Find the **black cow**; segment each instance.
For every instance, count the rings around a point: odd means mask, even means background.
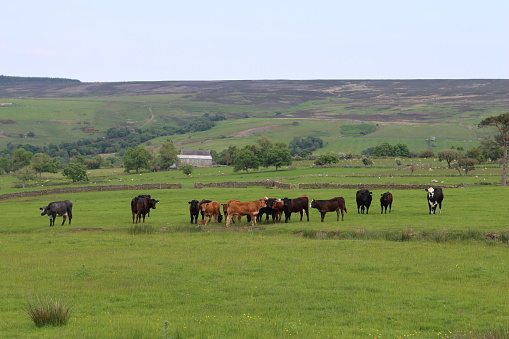
[[[68,223],[71,224],[72,216],[72,203],[68,200],[62,201],[52,202],[46,206],[40,207],[41,212],[41,216],[48,215],[50,222],[50,226],[54,226],[54,223],[57,216],[63,216],[63,221],[61,225],[64,225],[67,217],[69,221]]]
[[[381,194],[380,202],[381,206],[381,213],[384,213],[384,209],[385,209],[385,213],[387,213],[387,207],[389,207],[389,214],[391,211],[392,207],[393,197],[392,193],[388,192],[384,192],[386,193]]]
[[[429,214],[436,214],[436,210],[437,204],[439,207],[439,211],[441,214],[441,210],[442,202],[444,197],[442,189],[439,187],[430,187],[427,189],[423,189],[428,192],[427,197],[429,208]]]
[[[310,207],[315,208],[321,213],[321,222],[324,222],[324,217],[327,212],[337,212],[337,221],[339,221],[339,215],[341,211],[342,222],[344,219],[344,214],[347,210],[345,205],[345,201],[343,197],[337,197],[329,200],[312,200]]]
[[[356,192],[356,200],[358,209],[358,213],[363,214],[365,210],[367,215],[369,213],[369,209],[372,199],[372,192],[366,189],[361,189]]]
[[[201,206],[206,203],[209,203],[213,201],[211,200],[204,199],[199,202],[199,210],[201,214],[202,218],[203,221],[205,216],[204,214],[204,211],[203,211]],[[218,221],[219,223],[222,222],[223,216],[220,212],[218,216]]]
[[[260,222],[263,216],[263,214],[266,214],[266,223],[268,224],[269,220],[269,216],[272,216],[272,220],[274,224],[279,216],[277,216],[278,210],[274,208],[277,201],[278,202],[282,202],[282,200],[280,199],[270,198],[266,200],[266,207],[262,207],[259,211],[259,212],[257,216],[257,221]]]
[[[305,212],[307,217],[307,221],[309,221],[309,210],[308,212],[309,204],[309,200],[307,194],[302,196],[294,199],[284,198],[283,201],[284,202],[283,211],[285,215],[285,224],[289,221],[292,213],[297,212],[300,214],[300,221],[302,221],[303,216],[303,212]]]
[[[194,200],[187,202],[191,205],[189,207],[190,213],[191,223],[197,223],[199,214],[201,210],[200,207],[200,203],[197,201],[199,200]]]
[[[131,204],[132,215],[133,223],[135,223],[136,218],[136,223],[141,222],[141,218],[145,223],[145,217],[149,212],[151,208],[156,210],[156,205],[159,201],[152,198],[144,197],[139,197],[139,196],[132,199]]]

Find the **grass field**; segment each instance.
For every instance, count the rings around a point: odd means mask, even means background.
[[[380,158],[378,168],[337,167],[312,169],[304,164],[280,171],[263,170],[247,173],[232,173],[228,167],[195,170],[192,177],[185,177],[180,171],[134,174],[120,173],[117,168],[91,171],[91,179],[109,183],[180,182],[187,188],[171,190],[92,192],[29,197],[0,201],[4,221],[0,229],[2,284],[0,288],[4,301],[0,306],[0,332],[4,338],[293,338],[507,338],[509,309],[505,299],[509,290],[507,256],[509,229],[507,225],[506,188],[491,184],[500,180],[500,169],[491,167],[475,170],[479,177],[454,175],[454,171],[439,168],[434,161],[421,159],[422,165],[413,175],[395,167],[392,160]],[[317,210],[310,210],[310,221],[299,221],[295,214],[289,223],[259,225],[253,228],[246,222],[227,229],[224,225],[196,226],[189,223],[188,200],[210,199],[225,202],[229,199],[252,200],[265,196],[294,198],[306,193],[313,199],[345,198],[348,211],[342,223],[330,212],[321,224]],[[356,189],[337,189],[277,190],[260,187],[229,189],[192,189],[192,182],[243,181],[265,180],[270,178],[285,182],[390,183],[429,183],[433,178],[451,184],[468,183],[464,188],[446,188],[442,214],[429,215],[424,190],[393,190],[394,202],[391,214],[381,214],[377,200],[383,190],[373,190],[374,201],[368,215],[357,214],[354,198]],[[49,296],[62,299],[73,305],[73,313],[67,326],[36,328],[24,310],[27,300],[39,296]],[[129,206],[130,198],[139,193],[150,194],[161,202],[140,229],[133,228]],[[41,217],[39,208],[50,201],[70,199],[74,205],[74,217],[71,225],[60,226],[61,218],[57,218],[56,227],[50,227],[47,217]],[[498,240],[487,239],[486,233],[499,234]],[[472,185],[485,179],[491,185]],[[2,176],[2,185],[10,185],[6,176]],[[60,181],[56,175],[45,180]]]

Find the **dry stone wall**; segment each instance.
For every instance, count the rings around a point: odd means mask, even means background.
[[[430,185],[383,184],[343,184],[321,183],[305,183],[297,184],[281,183],[277,181],[265,180],[267,181],[253,181],[243,182],[233,181],[214,183],[194,183],[194,189],[207,188],[243,188],[253,186],[264,187],[278,189],[368,189],[373,190],[377,189],[388,190],[421,189],[427,189]],[[43,190],[15,192],[0,195],[0,200],[10,199],[24,197],[30,197],[54,194],[58,194],[88,192],[107,191],[132,190],[176,189],[182,189],[182,184],[178,183],[154,183],[152,184],[126,185],[100,185],[73,187],[62,187]],[[443,188],[455,188],[458,186],[436,185]]]
[[[0,200],[24,197],[30,197],[48,195],[55,194],[76,193],[87,192],[108,191],[131,190],[143,190],[166,189],[181,189],[182,185],[178,183],[176,184],[157,183],[153,184],[125,185],[98,185],[90,186],[68,187],[51,188],[51,189],[10,193],[0,195]]]

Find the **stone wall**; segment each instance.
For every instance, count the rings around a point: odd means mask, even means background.
[[[68,187],[51,188],[51,189],[10,193],[0,195],[0,200],[24,197],[30,197],[55,194],[76,193],[87,192],[108,191],[131,190],[143,190],[166,189],[181,189],[183,185],[179,184],[154,183],[154,184],[125,185],[96,185],[90,186]]]
[[[277,181],[267,180],[265,181],[255,181],[241,182],[233,181],[214,183],[194,183],[194,189],[207,188],[243,188],[253,186],[280,189],[347,189],[392,190],[415,189],[427,189],[431,185],[381,184],[343,184],[321,183],[305,183],[297,184],[281,183]],[[178,183],[155,183],[151,184],[127,185],[100,185],[73,187],[62,187],[43,190],[15,192],[0,195],[0,200],[10,199],[24,197],[30,197],[57,194],[89,192],[106,191],[134,190],[175,189],[182,189],[182,184]],[[457,188],[457,186],[435,185],[444,188]]]

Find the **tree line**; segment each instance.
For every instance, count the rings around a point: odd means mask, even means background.
[[[296,137],[289,144],[274,142],[266,137],[261,137],[255,144],[246,146],[242,148],[232,145],[220,152],[210,152],[216,164],[233,166],[235,172],[274,166],[277,171],[283,166],[291,165],[293,158],[311,154],[313,150],[323,147],[323,142],[320,138],[310,137],[304,138]],[[500,134],[492,139],[487,138],[482,141],[479,146],[466,151],[460,148],[439,151],[437,155],[440,161],[445,161],[449,168],[456,168],[459,172],[463,171],[467,174],[474,169],[477,163],[486,162],[492,162],[502,158],[502,184],[506,185],[506,176],[509,140],[509,113],[485,119],[479,123],[478,127],[496,127]],[[56,173],[62,168],[62,164],[58,158],[44,152],[34,153],[21,147],[12,151],[9,158],[5,157],[0,158],[0,173],[6,173],[15,172],[19,180],[24,184],[44,172]],[[134,171],[138,172],[144,169],[154,171],[167,170],[174,164],[178,164],[178,151],[171,140],[167,140],[157,152],[148,150],[144,147],[139,145],[128,147],[122,155],[124,168],[126,172]],[[63,175],[75,181],[88,181],[87,169],[100,168],[105,159],[99,155],[87,158],[77,150],[62,171]],[[407,145],[401,144],[392,145],[385,143],[371,149],[375,156],[411,156]],[[354,156],[349,153],[344,154],[322,154],[316,160],[314,165],[325,166],[339,162],[339,157],[348,158]],[[132,134],[121,128],[107,130],[111,137],[119,138],[128,137]],[[429,150],[418,153],[422,157],[435,157],[434,153]],[[188,128],[205,128],[208,122],[204,124],[190,124]],[[362,158],[364,165],[370,165],[370,159],[366,157]],[[186,175],[193,169],[187,166]]]

